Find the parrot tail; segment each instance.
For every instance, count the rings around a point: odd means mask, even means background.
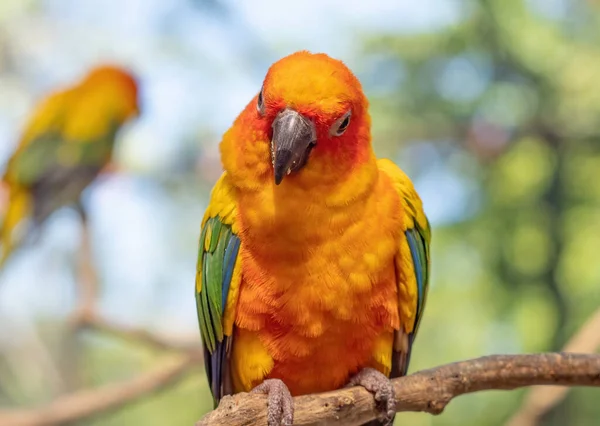
[[[18,244],[23,239],[15,235],[15,229],[23,219],[29,216],[32,206],[31,194],[24,188],[16,186],[9,186],[9,192],[8,203],[0,231],[1,252],[0,257],[0,271],[4,267],[6,262]]]

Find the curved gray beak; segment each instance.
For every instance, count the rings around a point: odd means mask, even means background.
[[[273,137],[271,143],[271,151],[274,170],[275,185],[279,185],[285,176],[291,173],[299,170],[305,165],[312,147],[316,144],[316,129],[314,123],[294,110],[287,108],[280,112],[273,122],[272,126],[273,130]]]

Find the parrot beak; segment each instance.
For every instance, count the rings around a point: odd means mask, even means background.
[[[272,124],[273,132],[273,137],[271,143],[271,150],[274,172],[275,184],[279,185],[285,176],[291,173],[300,170],[306,163],[310,152],[316,143],[316,129],[314,123],[299,113],[291,109],[287,108],[278,114]]]

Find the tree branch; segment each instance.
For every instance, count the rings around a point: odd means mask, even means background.
[[[58,425],[71,421],[83,419],[106,410],[117,408],[165,387],[176,381],[189,369],[196,365],[201,364],[201,351],[190,351],[186,356],[171,360],[153,370],[142,374],[126,382],[109,384],[95,389],[82,390],[57,398],[47,406],[35,409],[7,410],[0,410],[0,425],[5,426],[47,426]]]
[[[395,392],[398,399],[397,411],[418,411],[439,415],[453,398],[465,394],[485,390],[507,390],[534,385],[586,386],[600,387],[600,355],[559,353],[524,355],[494,355],[450,364],[419,372],[393,380]],[[358,425],[376,418],[377,414],[375,402],[371,394],[361,387],[354,387],[326,393],[294,397],[295,407],[294,425],[310,426],[333,424]],[[249,426],[266,424],[266,396],[242,393],[223,398],[218,408],[201,419],[196,426],[214,425]]]
[[[134,328],[112,322],[94,313],[79,318],[79,327],[92,329],[99,332],[115,336],[123,339],[127,341],[136,341],[161,350],[180,351],[188,351],[201,349],[201,343],[199,334],[175,338],[156,334],[143,329]]]
[[[532,388],[524,399],[521,407],[506,424],[508,426],[533,426],[537,425],[542,417],[561,401],[565,398],[569,388],[563,387],[548,386],[546,387],[536,387]],[[593,353],[600,350],[600,309],[598,309],[584,324],[579,330],[567,343],[563,349],[563,352]]]

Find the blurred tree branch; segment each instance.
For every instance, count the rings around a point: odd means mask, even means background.
[[[509,390],[534,385],[589,386],[600,387],[600,355],[560,353],[547,353],[524,355],[494,355],[450,364],[419,372],[393,380],[395,392],[399,402],[397,406],[397,412],[409,411],[426,412],[436,415],[440,414],[451,400],[460,395],[486,390]],[[295,407],[294,425],[311,426],[333,424],[358,425],[376,418],[378,414],[373,396],[363,388],[353,387],[326,393],[294,397]],[[217,425],[249,426],[266,424],[266,396],[241,393],[223,398],[218,408],[201,419],[195,426]]]
[[[161,350],[180,351],[187,351],[196,349],[200,349],[200,340],[198,335],[182,336],[177,338],[156,334],[145,330],[114,323],[94,313],[95,314],[83,316],[79,320],[79,327],[82,329],[86,328],[124,339],[128,341],[135,341]]]
[[[81,236],[79,258],[79,273],[75,280],[76,306],[67,323],[67,331],[64,337],[61,360],[63,373],[68,390],[74,390],[80,386],[79,377],[80,351],[77,336],[86,318],[95,315],[96,306],[99,290],[98,277],[94,266],[88,218],[84,206],[79,202],[74,206],[81,219]]]
[[[171,384],[181,377],[187,370],[201,363],[201,350],[195,350],[169,361],[154,369],[128,381],[106,385],[98,388],[81,390],[58,398],[46,406],[32,409],[0,410],[0,424],[4,426],[45,426],[62,424],[66,422],[83,419],[107,410],[116,408],[161,389]]]
[[[91,241],[86,213],[81,205],[78,210],[82,220],[82,228],[79,277],[77,281],[78,301],[69,321],[72,334],[84,329],[90,329],[135,341],[164,350],[188,350],[200,348],[200,341],[197,335],[176,339],[156,335],[145,330],[133,328],[114,323],[102,317],[97,311],[97,302],[99,295],[99,287],[98,278],[94,266]]]
[[[172,384],[189,369],[201,364],[202,352],[198,336],[177,339],[160,336],[144,330],[116,324],[102,317],[97,310],[99,291],[98,279],[94,266],[87,217],[81,205],[77,207],[82,220],[81,246],[79,258],[79,272],[76,282],[77,299],[75,308],[69,319],[62,357],[67,380],[73,390],[68,394],[60,396],[44,407],[25,409],[0,410],[0,425],[5,426],[31,426],[56,425],[83,419],[107,410],[113,409]],[[76,376],[72,372],[77,372],[79,349],[77,343],[77,336],[79,332],[86,329],[92,330],[141,343],[162,350],[178,352],[176,359],[171,358],[163,364],[128,381],[106,385],[95,389],[81,389]]]
[[[569,389],[568,387],[551,387],[545,387],[533,388],[524,399],[521,407],[506,424],[508,426],[534,426],[538,424],[543,416],[564,399]],[[599,308],[569,341],[564,348],[563,352],[593,353],[600,349],[600,310]]]

